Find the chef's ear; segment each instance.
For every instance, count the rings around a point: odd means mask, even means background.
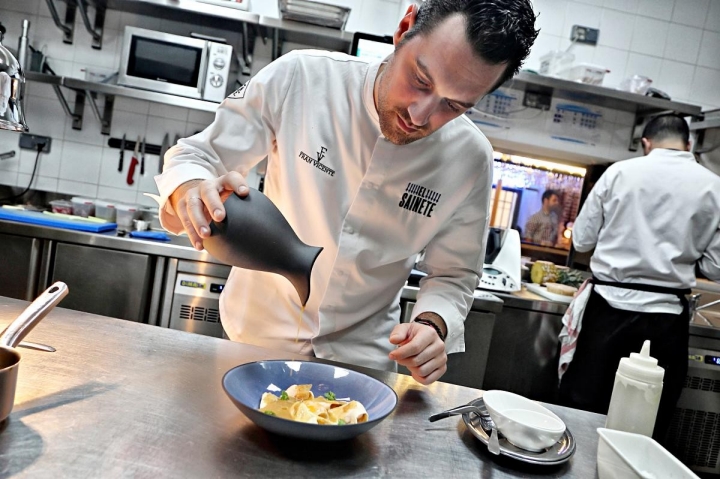
[[[411,30],[415,23],[419,8],[416,4],[411,4],[408,8],[405,15],[404,15],[399,24],[397,29],[394,34],[393,39],[396,47],[400,42],[407,32]]]
[[[650,141],[646,138],[641,138],[641,141],[643,149],[644,155],[648,155],[652,148],[652,145]]]

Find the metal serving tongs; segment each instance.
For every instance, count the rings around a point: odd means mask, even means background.
[[[498,432],[492,419],[486,410],[475,405],[467,404],[450,409],[437,414],[431,415],[428,419],[431,423],[448,417],[460,415],[468,413],[473,413],[477,415],[481,422],[483,429],[491,431],[488,441],[488,451],[495,455],[500,455],[500,450]]]

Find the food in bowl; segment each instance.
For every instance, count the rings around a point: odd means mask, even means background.
[[[560,440],[565,431],[566,427],[564,423],[559,417],[543,406],[536,402],[519,395],[505,391],[493,390],[484,393],[483,398],[486,407],[498,431],[511,443],[517,447],[533,452],[540,452],[550,447]]]
[[[228,371],[223,378],[223,388],[234,405],[250,420],[260,427],[272,433],[305,440],[328,441],[346,440],[364,433],[376,426],[393,412],[398,402],[397,395],[392,388],[383,382],[368,375],[339,365],[297,360],[267,360],[243,364]],[[321,396],[331,391],[361,403],[368,415],[367,421],[335,427],[324,425],[294,421],[263,413],[258,409],[263,393],[270,392],[277,394],[297,384],[313,384],[314,396]]]
[[[311,390],[313,385],[306,384],[304,385],[292,385],[286,390],[281,392],[280,396],[267,392],[262,395],[259,410],[264,413],[282,418],[305,423],[324,425],[342,425],[362,423],[368,421],[368,413],[360,402],[349,400],[337,400],[333,391],[328,391],[324,395],[315,397]]]

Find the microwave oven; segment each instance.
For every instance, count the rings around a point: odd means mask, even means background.
[[[227,44],[132,27],[125,27],[118,84],[126,86],[208,101],[221,102],[226,97],[232,53],[232,47]]]

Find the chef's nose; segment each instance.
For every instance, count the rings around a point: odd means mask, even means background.
[[[423,126],[427,124],[431,115],[435,110],[437,103],[432,95],[423,95],[410,104],[408,111],[410,118],[414,126]]]

